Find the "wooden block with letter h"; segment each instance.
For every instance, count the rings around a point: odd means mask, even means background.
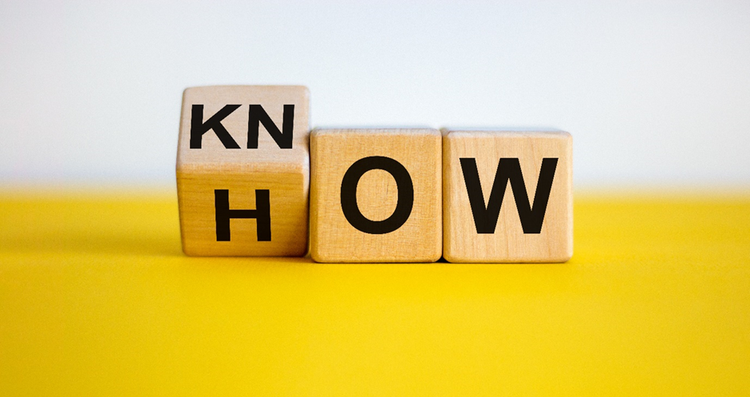
[[[442,157],[440,131],[432,129],[315,129],[311,134],[312,185],[311,190],[311,241],[310,252],[313,259],[319,262],[433,262],[440,258],[442,251],[441,169]]]
[[[571,258],[573,246],[572,181],[572,137],[565,132],[443,130],[443,161],[444,257],[451,262],[564,262]]]
[[[219,256],[303,256],[307,250],[309,170],[309,96],[307,88],[300,86],[212,86],[187,88],[184,93],[179,138],[176,171],[183,250],[187,255]]]

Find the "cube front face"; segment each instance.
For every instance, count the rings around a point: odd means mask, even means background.
[[[208,256],[302,256],[306,253],[308,232],[309,155],[309,93],[303,86],[216,86],[187,88],[184,93],[176,170],[183,250],[187,255]]]
[[[430,129],[353,129],[343,130],[321,129],[312,131],[311,140],[312,180],[310,217],[311,235],[310,254],[317,262],[430,262],[438,260],[442,253],[442,216],[441,183],[442,143],[439,131]]]
[[[572,193],[572,137],[564,132],[448,131],[444,131],[443,159],[444,257],[451,262],[562,262],[571,259],[573,238]],[[526,198],[520,189],[525,186]]]
[[[187,255],[196,256],[303,256],[307,249],[308,209],[308,193],[304,186],[305,173],[301,172],[249,172],[241,173],[191,172],[178,176],[178,187],[183,250]],[[268,192],[269,226],[264,229],[264,225],[255,218],[229,218],[227,228],[221,228],[221,222],[216,220],[217,204],[216,190],[220,191],[218,200],[224,200],[222,193],[226,195],[229,210],[256,210],[259,206],[256,197],[265,200],[263,190]],[[229,232],[228,240],[218,242],[222,232]],[[258,237],[269,231],[268,241],[263,241]],[[261,196],[256,195],[256,191],[261,191]]]

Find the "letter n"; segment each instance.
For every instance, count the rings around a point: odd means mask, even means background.
[[[248,134],[247,149],[257,149],[258,145],[259,125],[262,123],[265,128],[277,144],[282,149],[291,149],[293,141],[294,115],[294,104],[285,104],[283,108],[283,112],[282,131],[277,127],[260,104],[251,104],[249,107],[248,130]]]

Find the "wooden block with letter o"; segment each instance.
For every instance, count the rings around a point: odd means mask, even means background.
[[[319,262],[431,262],[440,258],[442,251],[441,169],[442,157],[440,131],[432,129],[315,129],[311,135],[312,186],[311,191],[311,239],[310,252],[313,259]]]
[[[187,88],[184,93],[179,137],[176,172],[183,251],[189,255],[224,256],[303,256],[307,250],[309,170],[309,96],[307,88],[300,86],[211,86]]]
[[[564,262],[571,258],[573,246],[572,181],[572,137],[568,133],[560,131],[489,131],[443,130],[443,161],[444,257],[450,262]]]

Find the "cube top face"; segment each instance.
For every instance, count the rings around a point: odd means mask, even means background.
[[[393,136],[399,136],[403,135],[410,136],[441,136],[441,132],[435,129],[426,127],[410,128],[370,128],[365,127],[361,128],[317,128],[311,132],[319,137],[331,135],[335,136],[350,135],[355,137],[370,136],[380,137]],[[383,138],[387,140],[391,138]]]
[[[534,139],[532,138],[562,140],[572,140],[572,136],[567,131],[553,130],[534,130],[512,129],[503,130],[483,129],[474,130],[466,129],[441,129],[443,136],[457,138],[517,138]]]
[[[312,184],[311,189],[311,239],[310,252],[313,259],[319,262],[430,262],[439,259],[442,253],[442,202],[441,198],[442,146],[440,131],[432,129],[315,129],[311,135]]]
[[[572,256],[573,239],[572,188],[572,137],[564,131],[462,131],[443,130],[444,204],[444,257],[451,262],[565,262]],[[527,195],[519,194],[522,179]]]
[[[309,124],[309,90],[303,86],[207,86],[188,88],[184,91],[178,144],[177,169],[201,168],[207,165],[218,165],[235,169],[242,169],[252,163],[254,169],[270,164],[274,168],[283,163],[288,167],[308,166]]]

